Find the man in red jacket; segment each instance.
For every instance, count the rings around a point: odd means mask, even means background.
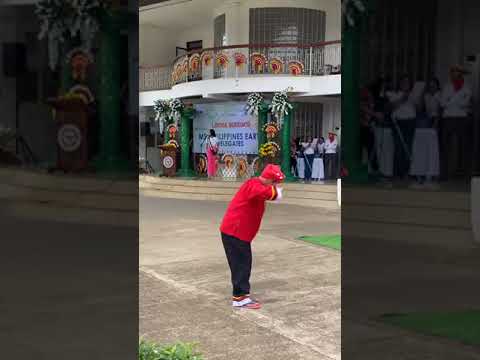
[[[251,244],[260,227],[265,208],[265,201],[272,201],[282,199],[282,189],[277,186],[285,177],[278,165],[268,164],[259,177],[247,180],[240,188],[230,203],[225,214],[220,228],[223,244],[230,269],[233,288],[232,306],[256,309],[261,307],[260,303],[250,298],[250,277],[252,261]]]

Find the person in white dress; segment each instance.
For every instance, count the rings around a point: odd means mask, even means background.
[[[465,70],[457,65],[450,68],[450,81],[444,87],[441,94],[441,106],[443,110],[443,115],[440,122],[440,135],[441,171],[442,177],[445,181],[455,176],[462,169],[468,176],[471,170],[471,145],[472,123],[470,118],[472,93],[470,88],[465,82],[464,78]]]
[[[412,152],[412,159],[410,171],[410,175],[415,176],[418,181],[411,187],[418,187],[424,185],[431,187],[436,187],[432,180],[439,176],[440,167],[439,162],[439,156],[438,135],[437,131],[438,123],[441,111],[440,102],[440,85],[438,79],[435,78],[429,81],[427,90],[424,96],[424,108],[422,114],[418,118],[417,126],[413,143]]]
[[[323,161],[324,149],[324,145],[325,141],[323,137],[320,137],[318,141],[317,146],[315,150],[315,154],[313,162],[312,173],[312,177],[313,181],[318,182],[322,181],[324,178],[324,165]]]
[[[400,85],[398,91],[390,94],[389,99],[393,109],[392,115],[392,119],[394,127],[394,141],[395,145],[394,158],[394,174],[401,178],[407,178],[409,172],[413,139],[415,131],[417,111],[416,108],[416,100],[412,93],[412,85],[409,75],[404,75],[400,80]]]

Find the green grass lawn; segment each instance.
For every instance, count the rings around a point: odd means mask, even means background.
[[[341,250],[341,235],[325,235],[321,236],[303,236],[298,239],[314,244],[330,248],[337,250]]]
[[[387,314],[382,316],[381,320],[386,323],[403,328],[403,329],[415,331],[426,335],[439,336],[458,341],[471,345],[480,345],[480,310],[467,310],[469,311],[447,312],[423,313],[401,314]]]

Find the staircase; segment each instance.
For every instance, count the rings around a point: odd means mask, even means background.
[[[167,198],[198,200],[230,201],[242,182],[211,181],[203,180],[189,180],[141,175],[139,178],[139,186],[143,194]],[[282,185],[284,197],[280,203],[304,206],[337,209],[339,208],[337,200],[337,188],[336,184],[305,184],[287,183]]]
[[[357,237],[407,241],[407,242],[456,247],[461,246],[471,246],[473,242],[472,227],[470,217],[470,193],[466,191],[424,191],[395,189],[394,191],[386,189],[359,187],[343,187],[342,220],[347,220],[349,225],[342,228],[342,235],[346,237]]]

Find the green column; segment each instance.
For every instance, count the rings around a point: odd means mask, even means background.
[[[258,150],[260,150],[260,148],[266,141],[266,135],[264,131],[263,130],[264,125],[267,123],[268,117],[268,113],[269,109],[267,104],[263,103],[260,108],[258,114],[258,128],[257,132]],[[259,176],[262,169],[258,169],[260,170],[255,173],[255,176]]]
[[[69,89],[73,86],[72,71],[71,64],[66,62],[66,57],[71,48],[72,41],[70,39],[66,39],[62,47],[61,46],[62,51],[61,51],[57,66],[60,68],[60,92],[62,95],[66,94]]]
[[[181,119],[180,140],[181,162],[181,167],[177,174],[178,176],[187,177],[192,177],[196,175],[191,167],[191,160],[190,143],[192,135],[191,130],[191,125],[193,121],[193,114],[194,112],[192,108],[186,108],[182,113]]]
[[[291,173],[291,161],[290,152],[291,130],[291,125],[293,114],[293,108],[284,118],[282,127],[281,132],[281,168],[286,177],[286,181],[290,181],[295,180]]]
[[[104,14],[101,26],[100,37],[101,45],[99,59],[99,69],[98,73],[100,77],[99,94],[98,100],[99,106],[99,118],[100,124],[99,147],[100,147],[96,165],[97,170],[104,171],[122,171],[128,169],[128,162],[120,155],[120,125],[121,127],[120,80],[121,72],[119,59],[120,53],[120,16],[115,12]]]
[[[361,164],[360,125],[360,85],[359,81],[360,61],[360,19],[357,18],[355,27],[344,26],[343,30],[342,47],[342,87],[341,91],[342,95],[342,142],[341,153],[342,157],[341,164],[347,169],[349,174],[346,180],[349,182],[364,182],[368,180],[368,170],[366,166]]]
[[[264,125],[267,123],[268,115],[268,105],[264,104],[263,103],[259,110],[258,117],[258,130],[257,135],[258,145],[258,149],[260,149],[261,145],[265,143],[266,139],[266,135],[264,131],[263,130]]]

